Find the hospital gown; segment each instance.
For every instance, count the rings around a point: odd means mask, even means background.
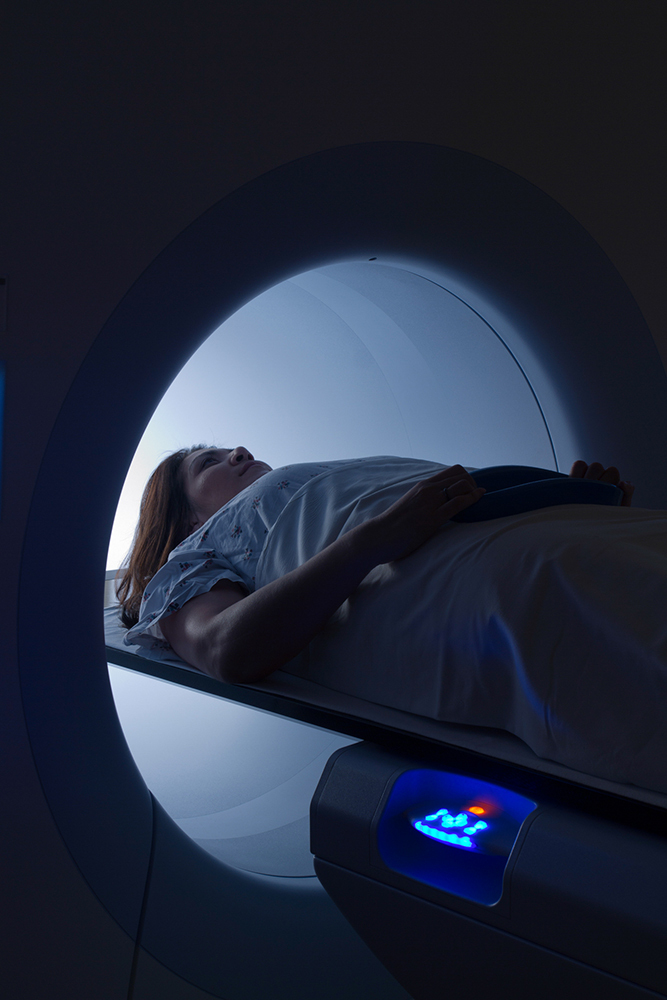
[[[435,719],[504,729],[517,735],[539,755],[597,776],[667,791],[667,512],[580,504],[568,504],[475,523],[448,523],[408,558],[375,567],[300,655],[282,669],[354,696]],[[239,582],[250,592],[294,569],[354,526],[386,509],[413,485],[443,468],[442,464],[380,456],[361,460],[287,466],[267,474],[232,500],[175,550],[148,586],[138,624],[127,634],[127,643],[166,644],[156,623],[222,578]]]

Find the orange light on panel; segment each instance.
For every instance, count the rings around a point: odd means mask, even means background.
[[[485,816],[489,819],[497,816],[503,812],[502,806],[497,802],[492,801],[488,799],[474,799],[472,804],[465,806],[465,809],[470,813],[480,816]]]

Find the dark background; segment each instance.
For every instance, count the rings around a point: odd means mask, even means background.
[[[111,311],[148,264],[185,226],[234,188],[280,164],[319,150],[363,141],[406,140],[448,145],[490,159],[528,179],[561,203],[598,241],[624,278],[644,313],[664,362],[667,358],[665,109],[667,6],[663,0],[456,1],[338,0],[325,6],[312,0],[223,2],[15,3],[2,23],[1,172],[0,272],[8,278],[8,332],[0,335],[0,356],[7,375],[0,551],[0,703],[7,714],[0,724],[5,749],[3,866],[14,866],[1,945],[30,990],[30,953],[20,942],[39,939],[41,955],[69,996],[95,996],[105,968],[113,969],[114,928],[76,873],[44,802],[23,725],[14,642],[17,586],[24,525],[39,464],[57,413],[87,350]],[[107,942],[87,988],[80,973],[66,987],[82,946],[93,956],[98,941]],[[101,453],[81,460],[104,461]]]

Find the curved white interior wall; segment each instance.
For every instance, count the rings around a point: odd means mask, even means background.
[[[475,467],[510,463],[556,469],[553,451],[543,416],[526,377],[507,347],[481,315],[439,284],[410,270],[372,262],[339,263],[300,274],[265,291],[241,308],[209,337],[175,379],[156,410],[139,445],[124,486],[110,543],[108,568],[118,568],[129,547],[143,488],[152,469],[168,452],[199,442],[228,446],[243,445],[274,467],[293,462],[391,454]]]

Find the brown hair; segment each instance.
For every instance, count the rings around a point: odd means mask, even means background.
[[[169,553],[191,533],[191,526],[195,516],[187,496],[181,471],[182,463],[191,453],[208,447],[201,444],[175,452],[160,463],[149,478],[142,497],[139,519],[130,552],[128,564],[119,571],[116,593],[121,607],[121,621],[125,627],[130,628],[137,623],[143,591],[150,580],[167,561]]]

